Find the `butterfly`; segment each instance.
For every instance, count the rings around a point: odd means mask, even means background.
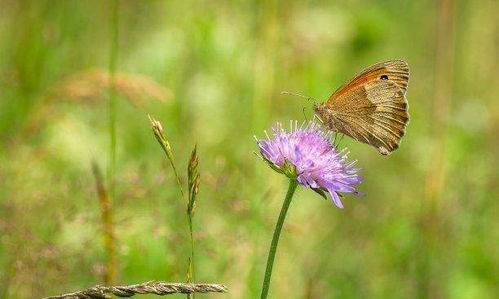
[[[316,114],[326,127],[331,131],[344,134],[356,140],[375,147],[382,155],[388,155],[398,148],[404,135],[409,118],[407,101],[405,97],[409,79],[409,66],[404,60],[392,60],[378,63],[364,70],[334,92],[324,103],[314,104],[314,110]]]

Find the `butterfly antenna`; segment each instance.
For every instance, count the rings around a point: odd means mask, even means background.
[[[280,94],[287,95],[303,98],[307,100],[308,101],[312,100],[313,101],[315,102],[315,99],[311,97],[296,93],[289,92],[285,91],[282,91],[284,92],[280,92],[282,93]]]

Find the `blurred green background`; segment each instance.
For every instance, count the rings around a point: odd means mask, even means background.
[[[162,122],[184,182],[189,154],[197,142],[200,159],[201,185],[194,222],[196,254],[195,281],[227,284],[230,292],[224,295],[205,294],[198,298],[258,298],[272,232],[286,188],[287,181],[254,156],[254,135],[259,136],[277,121],[302,120],[312,116],[311,103],[279,94],[283,91],[300,92],[322,101],[362,68],[387,59],[405,59],[412,67],[408,92],[411,120],[401,148],[386,158],[375,150],[344,137],[342,142],[363,169],[365,198],[345,197],[343,211],[302,187],[292,203],[278,251],[270,294],[271,298],[493,298],[499,291],[498,215],[499,157],[498,52],[499,43],[498,0],[387,1],[57,1],[45,0],[33,1],[0,0],[0,269],[0,298],[32,298],[68,292],[103,283],[109,260],[102,237],[101,210],[91,166],[93,160],[110,183],[110,117],[116,119],[115,199],[111,210],[115,235],[115,284],[129,284],[152,280],[185,281],[189,248],[184,202],[180,198],[171,167],[152,134],[147,117],[148,112]],[[115,111],[110,113],[111,90],[115,90]],[[115,67],[114,86],[108,79]]]

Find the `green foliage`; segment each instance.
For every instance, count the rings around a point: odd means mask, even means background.
[[[119,1],[119,28],[112,28],[112,1],[28,1],[4,0],[0,2],[0,230],[0,298],[38,298],[100,284],[107,255],[101,240],[101,214],[90,162],[109,166],[109,119],[106,92],[97,92],[112,86],[116,91],[114,105],[116,148],[114,182],[113,220],[115,233],[117,282],[133,283],[151,280],[184,281],[191,247],[186,219],[186,200],[180,204],[177,183],[187,185],[190,177],[182,171],[176,175],[151,135],[146,115],[151,114],[168,127],[168,139],[177,163],[189,161],[191,146],[197,143],[202,163],[197,166],[202,193],[196,203],[194,238],[196,246],[195,281],[223,283],[229,286],[229,293],[212,297],[251,298],[258,297],[274,222],[285,192],[285,179],[254,157],[253,135],[263,136],[263,131],[277,121],[301,120],[312,117],[310,102],[280,95],[281,91],[299,92],[321,101],[362,68],[384,59],[405,58],[412,68],[408,92],[411,120],[400,149],[385,158],[369,147],[345,138],[340,143],[348,147],[366,179],[359,189],[368,195],[364,198],[344,197],[345,210],[338,209],[312,192],[297,191],[281,236],[270,293],[271,298],[398,298],[413,297],[490,298],[498,293],[499,253],[494,241],[499,238],[497,182],[499,116],[497,73],[498,1],[445,1],[453,7],[441,10],[435,1],[288,1],[279,4],[269,1]],[[113,32],[118,30],[115,84],[106,82]],[[450,24],[448,38],[441,39],[439,27]],[[134,105],[139,96],[142,105]]]

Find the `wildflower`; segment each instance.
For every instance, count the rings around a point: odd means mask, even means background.
[[[363,178],[356,173],[360,170],[352,167],[357,161],[347,162],[347,154],[344,149],[340,151],[330,143],[331,133],[322,131],[317,123],[311,121],[304,127],[305,123],[299,127],[297,121],[291,121],[291,127],[288,133],[279,122],[272,128],[273,139],[265,132],[267,139],[261,139],[255,138],[262,157],[275,171],[285,174],[289,179],[289,186],[277,221],[269,250],[266,269],[262,286],[261,299],[266,299],[269,291],[273,266],[279,239],[287,212],[298,184],[304,185],[327,199],[326,192],[330,194],[332,200],[337,207],[344,208],[340,199],[340,193],[351,193],[361,197],[362,194],[355,190],[355,185],[359,184]]]
[[[331,133],[322,131],[317,123],[311,121],[304,127],[305,123],[298,127],[298,121],[291,121],[291,127],[289,132],[283,129],[282,124],[278,123],[272,128],[273,136],[271,137],[266,133],[268,139],[259,139],[255,138],[262,157],[276,171],[296,180],[302,185],[315,191],[325,198],[327,191],[336,207],[344,208],[340,199],[341,193],[351,193],[357,196],[363,196],[361,192],[356,191],[355,186],[362,182],[363,178],[356,173],[361,169],[353,168],[356,160],[348,162],[346,148],[339,151],[330,142]]]

